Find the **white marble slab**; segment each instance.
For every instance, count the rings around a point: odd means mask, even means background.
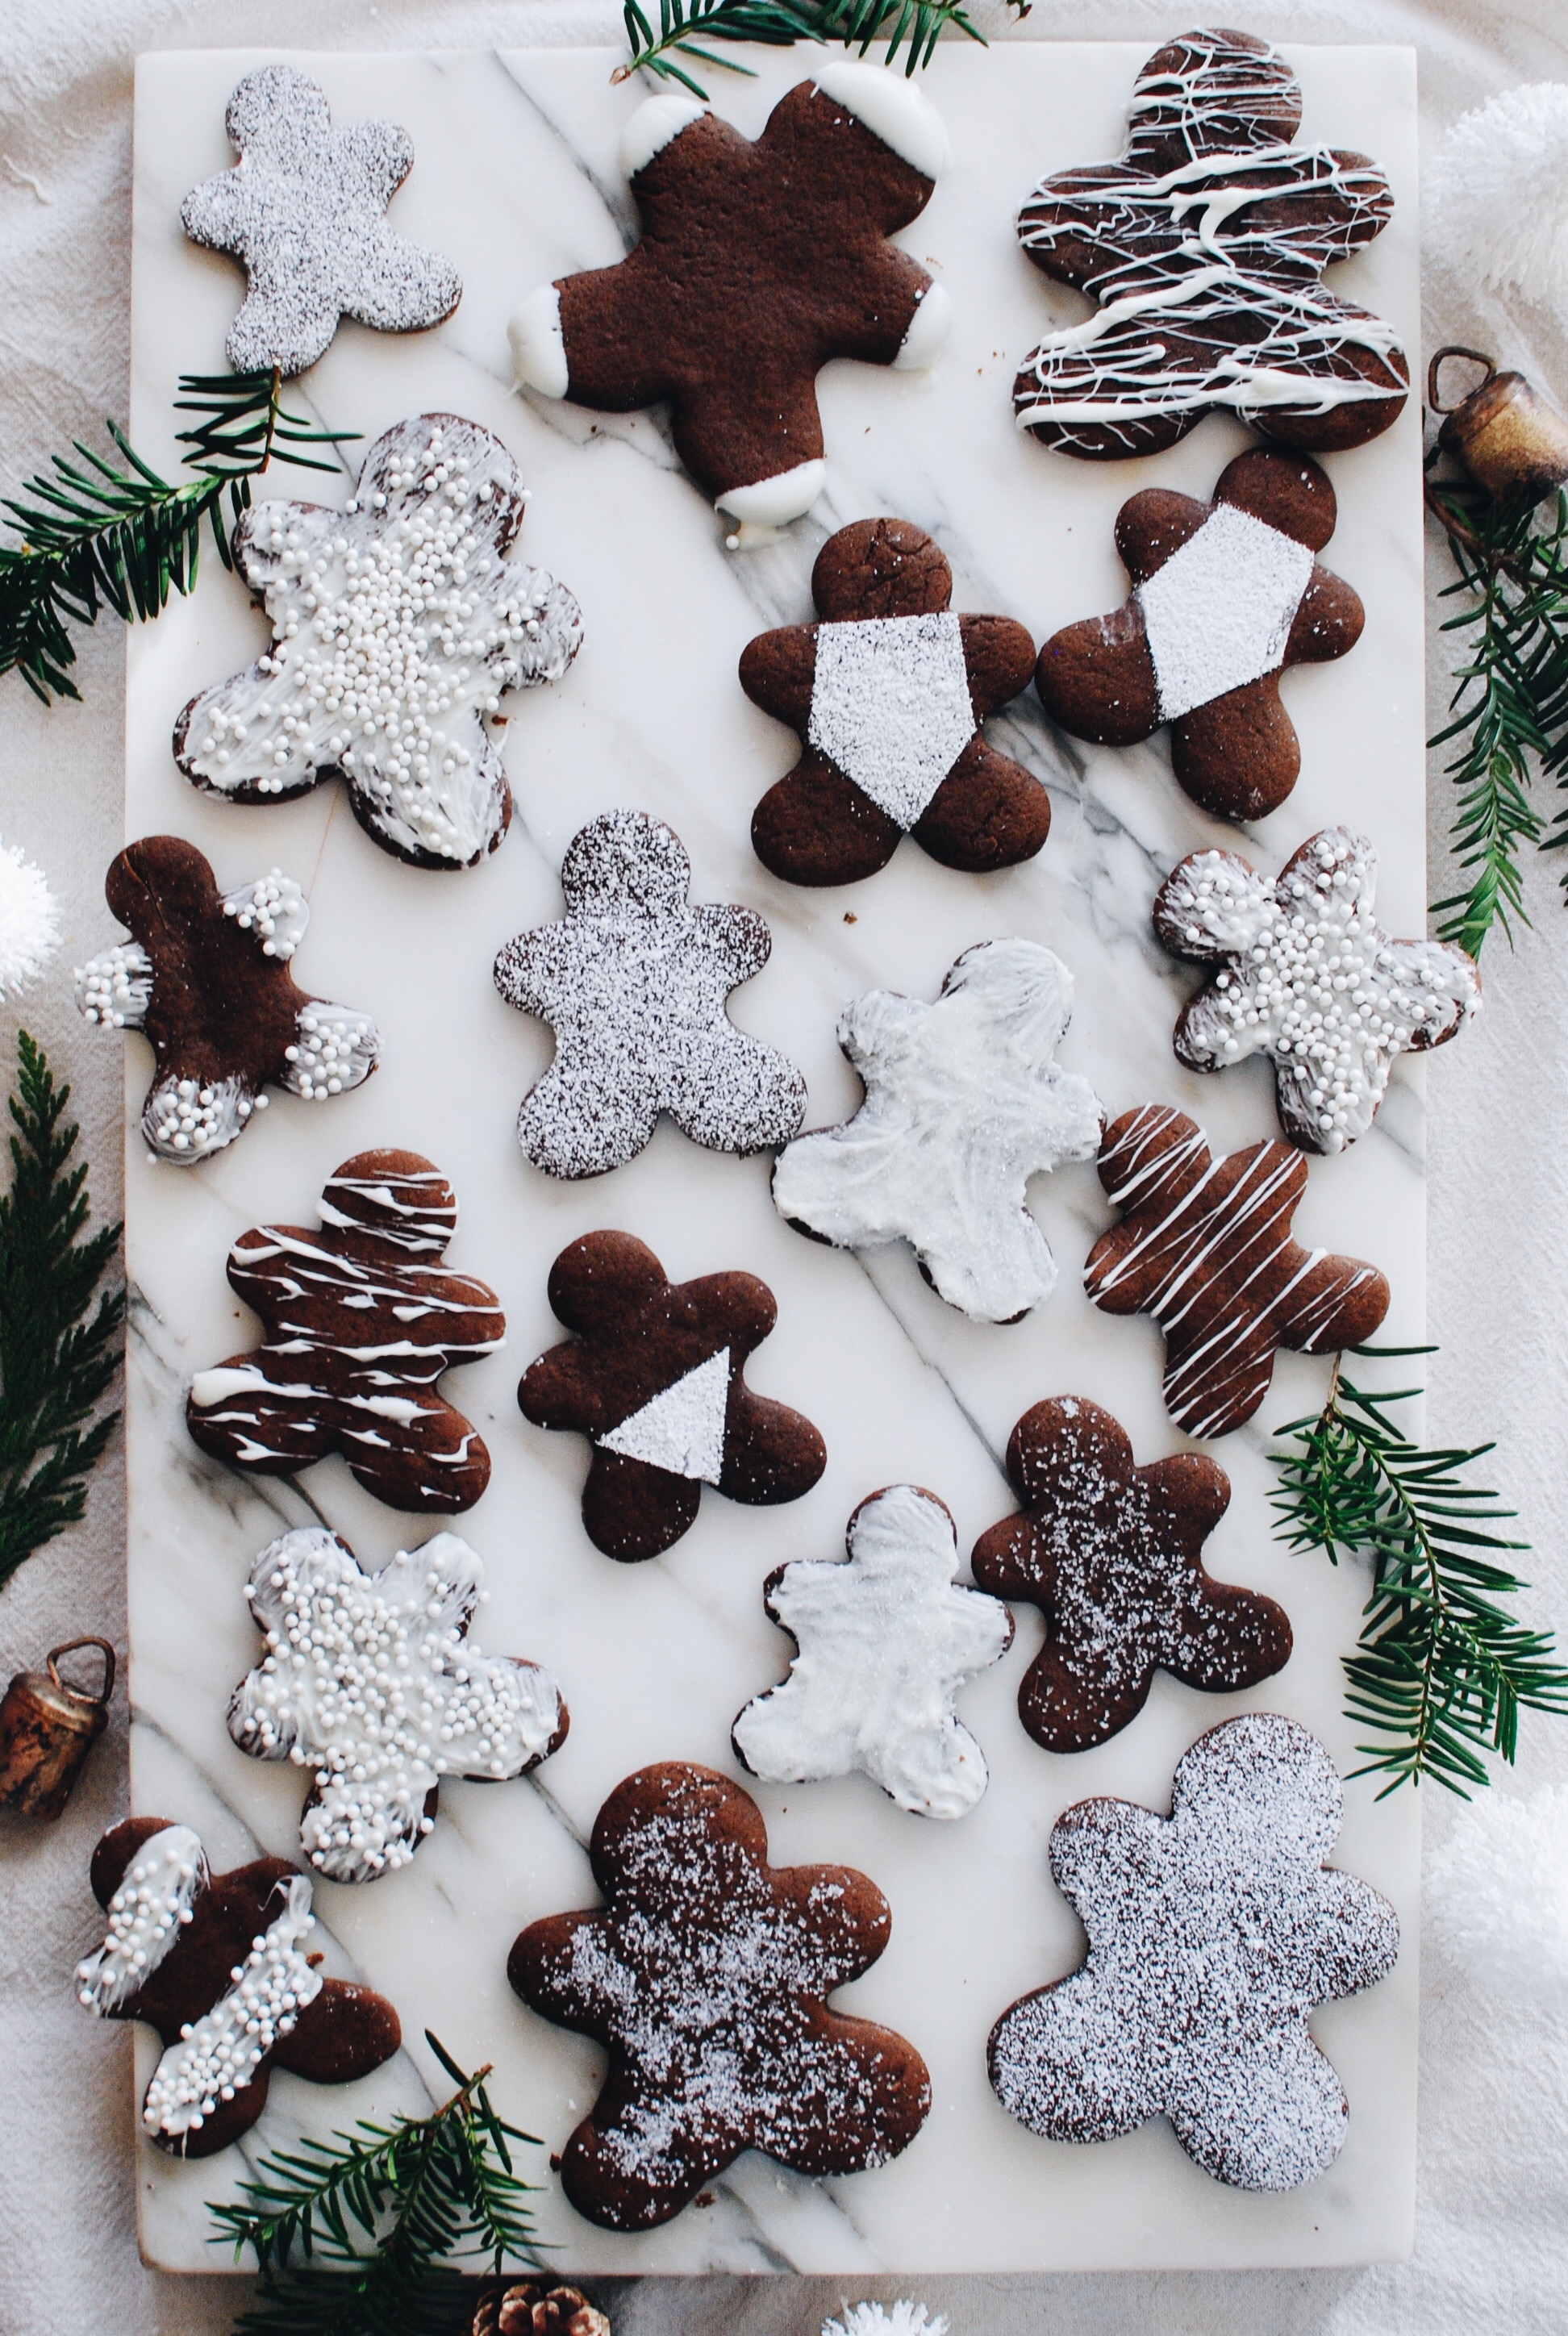
[[[253,1222],[304,1218],[336,1163],[372,1144],[424,1150],[453,1176],[463,1212],[453,1259],[498,1287],[511,1322],[507,1351],[447,1383],[490,1441],[493,1481],[462,1527],[491,1568],[484,1643],[552,1664],[571,1702],[570,1739],[533,1781],[445,1789],[438,1827],[410,1868],[368,1887],[316,1886],[333,1960],[393,1995],[413,2053],[350,2094],[278,2078],[268,2116],[239,2150],[195,2167],[140,2156],[143,2249],[165,2267],[219,2269],[201,2202],[231,2192],[254,2148],[439,2090],[424,2027],[467,2063],[491,2059],[503,2111],[558,2147],[595,2092],[596,2048],[535,2018],[507,1990],[505,1952],[527,1921],[594,1900],[582,1841],[608,1789],[642,1762],[677,1756],[731,1768],[730,1720],[787,1659],[758,1592],[776,1563],[836,1552],[849,1510],[877,1485],[913,1477],[953,1509],[963,1550],[1011,1504],[998,1462],[1014,1419],[1043,1395],[1078,1390],[1114,1407],[1145,1460],[1181,1446],[1160,1403],[1157,1333],[1089,1308],[1076,1270],[1109,1214],[1091,1164],[1038,1180],[1032,1198],[1065,1270],[1051,1302],[1015,1328],[972,1326],[941,1304],[901,1251],[857,1262],[798,1238],[770,1206],[767,1163],[708,1155],[666,1127],[634,1165],[590,1184],[555,1185],[523,1161],[511,1121],[551,1042],[495,997],[489,966],[502,939],[559,912],[559,861],[585,818],[624,803],[668,817],[692,853],[696,898],[752,902],[773,924],[773,962],[737,998],[737,1018],[802,1066],[818,1125],[857,1101],[833,1033],[843,1000],[878,983],[929,997],[965,945],[1018,931],[1057,948],[1077,976],[1078,1013],[1061,1054],[1115,1112],[1150,1098],[1182,1104],[1227,1148],[1276,1132],[1262,1066],[1202,1081],[1174,1064],[1169,1031],[1191,978],[1154,946],[1147,914],[1159,877],[1183,851],[1231,839],[1174,788],[1163,739],[1126,754],[1084,749],[1050,734],[1031,697],[992,729],[1051,786],[1052,837],[1030,867],[982,881],[943,871],[906,842],[883,875],[846,893],[792,891],[751,855],[750,810],[796,748],[738,689],[737,654],[764,626],[808,618],[810,562],[833,526],[886,511],[934,530],[955,564],[959,608],[1005,611],[1045,635],[1124,596],[1110,523],[1125,495],[1156,481],[1205,494],[1242,433],[1212,418],[1169,456],[1136,466],[1074,464],[1015,433],[1008,392],[1018,356],[1075,307],[1018,254],[1012,217],[1042,171],[1118,151],[1139,46],[941,48],[925,83],[951,129],[956,165],[905,240],[953,295],[953,342],[929,379],[840,365],[823,376],[830,485],[818,511],[776,548],[734,556],[656,421],[529,405],[508,390],[507,313],[541,278],[618,257],[631,229],[615,141],[639,91],[610,87],[611,51],[307,58],[342,118],[383,112],[409,125],[419,156],[392,219],[459,263],[464,299],[439,334],[397,341],[347,326],[295,394],[326,422],[373,434],[419,409],[453,408],[502,434],[534,492],[521,544],[579,595],[588,642],[566,683],[518,702],[506,746],[519,811],[503,850],[469,874],[416,873],[370,844],[335,784],[280,808],[228,807],[189,788],[170,757],[170,724],[188,695],[252,657],[265,636],[243,590],[212,561],[192,599],[131,638],[127,833],[175,830],[201,844],[226,886],[279,864],[307,884],[314,916],[296,978],[375,1013],[386,1044],[375,1079],[329,1108],[276,1098],[263,1125],[198,1173],[151,1164],[131,1125],[126,1215],[134,1302],[129,1401],[134,1806],[197,1823],[218,1861],[296,1850],[299,1776],[243,1758],[224,1731],[227,1694],[256,1652],[240,1590],[254,1552],[281,1524],[324,1515],[378,1565],[407,1529],[328,1462],[295,1487],[229,1475],[197,1455],[181,1425],[185,1382],[250,1335],[222,1272],[228,1243]],[[1250,1697],[1203,1698],[1161,1677],[1138,1722],[1090,1756],[1052,1758],[1023,1735],[1013,1701],[1041,1627],[1025,1609],[1012,1652],[959,1699],[991,1765],[987,1799],[952,1826],[902,1815],[867,1781],[758,1791],[777,1861],[848,1860],[872,1874],[893,1905],[891,1946],[843,2001],[908,2033],[930,2063],[935,2107],[908,2154],[875,2174],[816,2185],[750,2156],[669,2227],[635,2240],[578,2221],[540,2163],[540,2221],[561,2263],[589,2272],[794,2269],[827,2273],[1358,2263],[1407,2252],[1413,2215],[1417,1806],[1351,1783],[1340,1859],[1399,1905],[1407,1943],[1387,1983],[1313,2020],[1351,2098],[1349,2142],[1328,2175],[1278,2199],[1225,2190],[1192,2167],[1162,2124],[1097,2149],[1046,2145],[1010,2120],[989,2090],[982,2048],[998,2011],[1079,1958],[1082,1939],[1044,1860],[1051,1824],[1072,1800],[1110,1790],[1165,1806],[1174,1761],[1201,1730],[1249,1704],[1297,1715],[1354,1767],[1339,1680],[1366,1584],[1271,1539],[1266,1431],[1319,1401],[1326,1366],[1285,1357],[1260,1419],[1218,1448],[1236,1496],[1209,1550],[1214,1571],[1281,1597],[1296,1627],[1289,1669]],[[830,1445],[824,1479],[796,1506],[748,1512],[706,1494],[697,1525],[664,1560],[624,1569],[598,1555],[579,1529],[582,1443],[527,1426],[513,1402],[521,1368],[559,1333],[544,1299],[547,1266],[566,1241],[601,1225],[635,1231],[677,1278],[735,1266],[765,1276],[781,1308],[752,1381],[813,1416]],[[1265,865],[1333,819],[1364,822],[1382,849],[1385,921],[1418,931],[1425,904],[1418,426],[1414,407],[1391,434],[1329,464],[1342,503],[1329,560],[1367,601],[1367,636],[1346,662],[1289,677],[1305,774],[1255,840]],[[143,58],[137,97],[132,424],[139,447],[171,464],[175,375],[219,367],[238,271],[180,236],[180,196],[226,161],[227,93],[260,51]],[[1335,280],[1417,339],[1414,70],[1407,50],[1292,49],[1307,94],[1306,135],[1376,154],[1398,197],[1394,226]],[[1299,1232],[1380,1263],[1395,1288],[1388,1334],[1415,1340],[1425,1319],[1422,1089],[1404,1065],[1373,1135],[1343,1158],[1314,1162]],[[757,52],[755,80],[713,75],[719,107],[751,133],[810,59]],[[131,1040],[127,1091],[139,1106],[151,1057]]]

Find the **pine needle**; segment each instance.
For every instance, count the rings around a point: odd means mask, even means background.
[[[1568,1715],[1568,1672],[1556,1664],[1553,1635],[1524,1625],[1497,1602],[1527,1588],[1498,1558],[1529,1546],[1491,1530],[1515,1514],[1462,1474],[1495,1449],[1494,1444],[1425,1451],[1408,1441],[1388,1410],[1417,1397],[1420,1387],[1370,1393],[1349,1382],[1338,1358],[1323,1410],[1280,1429],[1289,1447],[1271,1455],[1281,1468],[1275,1533],[1294,1549],[1320,1549],[1337,1564],[1340,1550],[1371,1560],[1372,1582],[1356,1654],[1345,1660],[1348,1717],[1368,1727],[1376,1740],[1357,1747],[1368,1758],[1359,1773],[1386,1776],[1382,1795],[1428,1776],[1462,1796],[1489,1782],[1485,1754],[1514,1761],[1520,1708]],[[1379,1359],[1432,1353],[1436,1349],[1359,1348],[1357,1355]]]
[[[104,1452],[120,1414],[93,1415],[119,1365],[117,1333],[124,1315],[124,1290],[98,1290],[119,1239],[119,1225],[102,1227],[82,1239],[90,1212],[85,1164],[69,1165],[80,1130],[62,1123],[70,1097],[69,1085],[56,1089],[46,1057],[25,1031],[18,1033],[19,1092],[10,1098],[12,1188],[0,1201],[0,1585],[32,1554],[83,1515],[87,1478]]]
[[[683,58],[750,76],[753,69],[697,44],[700,40],[784,46],[799,42],[840,43],[865,55],[874,42],[885,39],[890,67],[902,48],[907,77],[929,63],[940,36],[950,27],[985,46],[987,42],[959,0],[659,0],[657,31],[638,0],[624,0],[623,14],[630,56],[610,77],[618,83],[640,71],[679,83],[705,103],[708,94],[678,60]],[[1006,0],[1019,20],[1029,14],[1032,0]]]
[[[299,468],[331,471],[336,467],[302,450],[332,446],[358,433],[317,430],[281,404],[281,377],[275,372],[181,377],[175,412],[200,414],[200,423],[179,435],[192,477],[170,482],[141,458],[112,419],[104,423],[119,461],[104,460],[80,442],[73,443],[74,462],[56,453],[48,471],[26,482],[20,500],[0,497],[1,525],[21,540],[0,545],[0,675],[16,670],[45,706],[55,696],[80,696],[70,674],[76,657],[69,627],[93,625],[105,606],[126,621],[145,621],[161,611],[172,591],[187,595],[196,583],[204,523],[224,566],[231,565],[229,534],[251,499],[251,482],[274,460]]]

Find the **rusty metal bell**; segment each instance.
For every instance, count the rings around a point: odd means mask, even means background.
[[[93,1743],[105,1728],[116,1674],[116,1655],[111,1642],[91,1635],[73,1640],[50,1650],[43,1672],[23,1671],[14,1676],[0,1704],[0,1804],[47,1824],[60,1817]],[[103,1663],[102,1682],[96,1691],[78,1688],[59,1675],[59,1660],[83,1647],[100,1650]]]
[[[1444,416],[1437,442],[1492,498],[1535,503],[1568,482],[1568,423],[1537,393],[1525,376],[1515,371],[1499,371],[1493,356],[1452,344],[1436,352],[1428,368],[1428,403],[1433,412]],[[1438,394],[1440,367],[1449,359],[1473,361],[1486,368],[1483,381],[1453,407],[1443,406]]]

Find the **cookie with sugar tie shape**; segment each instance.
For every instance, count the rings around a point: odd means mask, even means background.
[[[602,1553],[623,1562],[641,1562],[674,1545],[696,1520],[704,1484],[746,1505],[773,1505],[799,1499],[820,1479],[827,1459],[823,1437],[804,1415],[755,1393],[745,1384],[745,1365],[776,1323],[776,1302],[766,1285],[751,1274],[724,1271],[674,1285],[650,1249],[629,1234],[603,1231],[581,1238],[559,1254],[547,1287],[552,1311],[574,1336],[535,1359],[520,1382],[517,1399],[523,1415],[539,1426],[585,1434],[592,1452],[581,1501],[584,1529]]]
[[[812,589],[821,621],[775,629],[753,639],[740,657],[741,684],[755,704],[800,733],[801,760],[759,803],[751,825],[754,846],[765,865],[786,881],[811,886],[855,882],[884,867],[906,832],[941,864],[977,873],[1015,865],[1038,852],[1049,830],[1050,806],[1046,789],[1024,767],[988,745],[980,724],[1027,686],[1035,657],[1030,635],[1009,618],[953,613],[951,567],[933,539],[907,521],[882,519],[858,521],[831,536],[813,566]]]
[[[1293,665],[1335,660],[1354,647],[1365,623],[1362,604],[1353,589],[1314,560],[1333,532],[1337,513],[1335,492],[1320,466],[1300,456],[1254,448],[1225,466],[1208,504],[1165,488],[1144,490],[1123,505],[1115,527],[1116,546],[1134,589],[1121,608],[1063,628],[1043,645],[1036,671],[1037,690],[1048,715],[1073,735],[1101,745],[1129,746],[1168,724],[1174,774],[1190,797],[1216,816],[1245,821],[1262,817],[1288,797],[1300,771],[1300,742],[1279,694],[1281,670]]]
[[[1292,145],[1302,114],[1301,89],[1285,60],[1264,41],[1240,32],[1207,28],[1180,34],[1150,56],[1134,84],[1127,147],[1121,160],[1064,170],[1042,180],[1018,216],[1018,240],[1037,268],[1093,300],[1097,313],[1050,334],[1022,361],[1012,392],[1018,425],[1062,453],[1096,461],[1145,454],[1172,446],[1211,411],[1227,411],[1276,443],[1311,453],[1359,446],[1392,426],[1408,394],[1408,364],[1393,326],[1324,288],[1322,269],[1368,246],[1387,226],[1394,205],[1384,171],[1359,152]]]
[[[1364,1344],[1382,1323],[1391,1297],[1385,1276],[1365,1261],[1300,1245],[1290,1225],[1307,1188],[1307,1164],[1298,1151],[1270,1140],[1215,1159],[1203,1131],[1183,1113],[1152,1104],[1124,1114],[1106,1129],[1099,1153],[1099,1175],[1108,1197],[1124,1211],[1120,1223],[1096,1240],[1084,1269],[1085,1287],[1095,1304],[1111,1314],[1151,1313],[1165,1338],[1164,1400],[1173,1419],[1193,1437],[1230,1434],[1253,1416],[1268,1390],[1279,1348],[1318,1355]]]
[[[746,2149],[756,2148],[803,2176],[843,2176],[889,2162],[914,2139],[930,2109],[930,2077],[919,2051],[895,2030],[834,2010],[831,1995],[873,1966],[889,1942],[891,1915],[881,1891],[862,1872],[838,1865],[770,1866],[765,1821],[753,1798],[724,1775],[687,1762],[667,1762],[635,1772],[611,1792],[595,1823],[589,1851],[602,1907],[535,1921],[513,1942],[507,1971],[516,1994],[544,2019],[593,2039],[609,2056],[595,2103],[560,2149],[561,2187],[577,2212],[605,2229],[646,2231],[668,2221]]]
[[[814,377],[833,357],[914,369],[930,364],[947,337],[948,295],[891,237],[921,213],[950,156],[941,118],[914,83],[878,66],[825,56],[813,73],[783,96],[753,141],[697,101],[670,92],[646,99],[624,126],[620,157],[641,219],[641,237],[623,261],[541,287],[523,302],[510,326],[518,384],[599,412],[627,413],[669,400],[675,444],[689,473],[746,540],[804,514],[823,490],[826,463]]]
[[[1289,1618],[1275,1601],[1236,1584],[1216,1582],[1203,1567],[1203,1546],[1228,1508],[1232,1490],[1226,1474],[1208,1457],[1189,1452],[1135,1467],[1131,1442],[1113,1415],[1084,1397],[1068,1396],[1035,1404],[1015,1425],[1007,1451],[1007,1470],[1023,1509],[982,1533],[970,1560],[976,1582],[995,1596],[1035,1604],[1046,1620],[1046,1641],[1019,1685],[1018,1711],[1026,1730],[1048,1752],[1075,1753],[1105,1742],[1131,1723],[1145,1704],[1157,1668],[1202,1692],[1237,1692],[1279,1672],[1289,1660],[1293,1640]]]

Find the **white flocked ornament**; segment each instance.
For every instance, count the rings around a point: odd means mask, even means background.
[[[1514,291],[1545,308],[1568,307],[1568,83],[1546,81],[1499,92],[1462,117],[1449,131],[1424,176],[1427,248],[1465,281],[1499,291]]]
[[[901,2298],[889,2308],[871,2300],[845,2305],[839,2316],[824,2321],[820,2336],[948,2336],[949,2322],[945,2315],[930,2316],[924,2303]]]
[[[1428,1922],[1438,1942],[1469,1975],[1499,1996],[1533,2004],[1559,2015],[1568,2015],[1568,1786],[1557,1785],[1525,1797],[1499,1789],[1486,1792],[1463,1809],[1447,1838],[1431,1858],[1426,1877],[1425,1900]]]
[[[17,998],[37,978],[60,943],[59,910],[42,870],[25,858],[20,847],[0,842],[0,1001]]]

